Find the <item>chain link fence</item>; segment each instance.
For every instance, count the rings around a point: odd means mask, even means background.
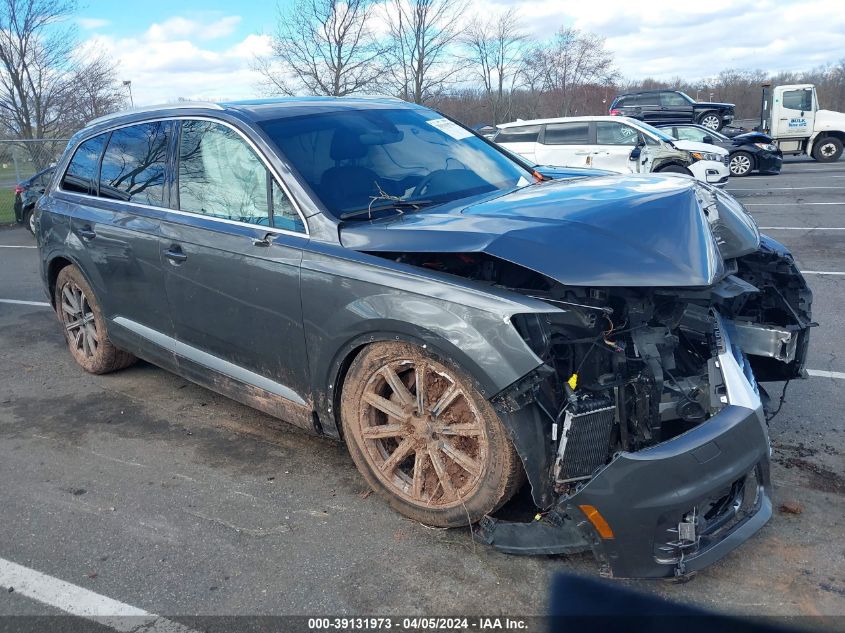
[[[40,195],[52,174],[50,170],[65,149],[68,139],[43,139],[37,140],[5,139],[0,141],[0,225],[6,225],[23,220]]]

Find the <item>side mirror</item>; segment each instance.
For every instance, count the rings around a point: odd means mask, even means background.
[[[714,141],[711,135],[705,135],[702,140],[703,143],[708,144],[714,144]]]
[[[641,147],[642,146],[638,145],[630,152],[629,159],[630,160],[637,160],[640,158],[641,154]]]

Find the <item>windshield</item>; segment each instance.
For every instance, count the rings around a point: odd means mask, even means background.
[[[684,98],[690,103],[695,103],[695,100],[685,93],[678,90],[677,94],[679,94]]]
[[[260,124],[284,156],[334,217],[379,217],[371,210],[384,211],[415,210],[422,207],[499,190],[506,190],[533,182],[530,171],[467,130],[436,113],[425,109],[387,109],[348,110],[271,120]]]
[[[641,121],[637,120],[632,122],[633,125],[642,131],[647,133],[665,142],[671,142],[675,140],[673,137],[661,130]]]

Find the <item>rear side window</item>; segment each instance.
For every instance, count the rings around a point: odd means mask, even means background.
[[[100,179],[99,196],[105,198],[154,206],[163,206],[163,200],[167,150],[170,122],[155,122],[130,126],[113,131],[103,157]]]
[[[589,144],[589,122],[573,122],[569,123],[547,124],[544,137],[544,144],[550,145],[555,144]]]
[[[541,128],[541,125],[532,125],[528,126],[515,126],[501,129],[495,137],[495,142],[500,143],[533,142],[537,142]]]
[[[82,143],[77,149],[62,179],[61,186],[62,190],[90,195],[95,195],[98,168],[101,154],[108,134],[104,134],[92,138]]]
[[[638,95],[638,105],[645,106],[655,106],[659,105],[660,97],[660,93],[645,93]]]

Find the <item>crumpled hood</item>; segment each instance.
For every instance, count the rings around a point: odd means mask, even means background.
[[[344,247],[367,252],[396,252],[465,253],[482,252],[526,267],[568,285],[627,286],[710,286],[724,276],[724,264],[706,217],[697,199],[694,181],[669,175],[622,175],[540,183],[484,200],[439,207],[371,222],[348,222],[341,225],[340,236]]]
[[[735,145],[759,143],[763,143],[770,144],[774,142],[774,139],[769,135],[759,132],[753,131],[736,135],[731,139]]]

